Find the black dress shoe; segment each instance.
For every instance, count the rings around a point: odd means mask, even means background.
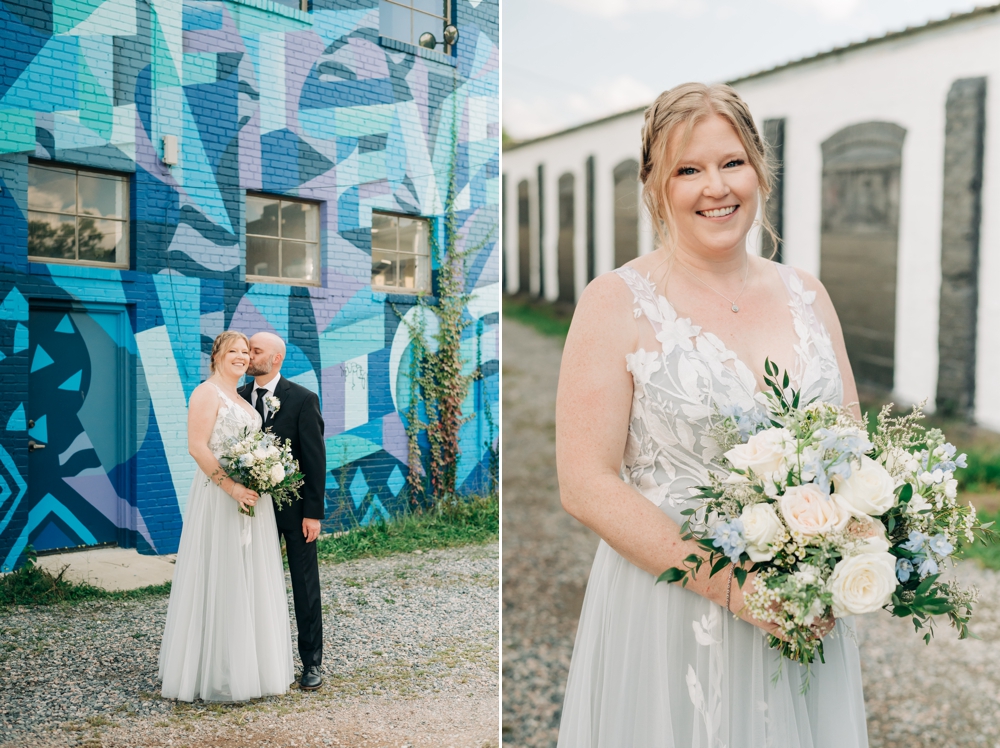
[[[300,680],[299,686],[301,690],[312,691],[317,690],[321,687],[323,682],[319,665],[305,667]]]

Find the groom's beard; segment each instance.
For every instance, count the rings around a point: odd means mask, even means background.
[[[251,363],[247,369],[247,374],[253,377],[262,376],[270,373],[271,369],[271,365],[258,365]]]

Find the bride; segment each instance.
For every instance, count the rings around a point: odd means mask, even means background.
[[[747,236],[772,185],[764,148],[747,106],[730,86],[689,83],[663,93],[645,113],[640,176],[645,202],[659,236],[659,249],[591,282],[580,300],[565,344],[557,402],[557,460],[563,507],[602,538],[591,572],[570,667],[559,738],[559,748],[759,748],[854,748],[868,745],[859,658],[850,622],[825,620],[814,631],[824,638],[826,664],[814,664],[808,690],[803,694],[803,667],[781,659],[765,642],[772,628],[744,612],[743,593],[754,585],[753,574],[742,591],[726,572],[709,578],[708,567],[687,587],[654,583],[657,576],[700,548],[681,537],[679,525],[693,487],[706,484],[717,454],[707,432],[719,413],[738,417],[758,407],[753,396],[762,389],[765,357],[789,372],[804,401],[849,402],[858,416],[856,389],[836,313],[822,285],[810,275],[756,256],[747,248]]]
[[[188,411],[188,448],[198,467],[190,489],[176,563],[159,661],[163,697],[188,701],[238,701],[287,692],[294,677],[287,598],[273,504],[227,476],[218,462],[224,439],[261,428],[261,418],[237,392],[237,386],[249,363],[249,342],[242,333],[227,330],[215,339],[211,355],[211,376],[191,393]],[[255,518],[238,512],[238,506],[255,507]]]

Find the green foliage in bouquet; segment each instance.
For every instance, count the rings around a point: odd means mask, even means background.
[[[789,377],[768,359],[765,363],[766,391],[757,397],[763,406],[748,417],[721,414],[709,433],[723,454],[724,472],[710,473],[710,485],[699,487],[693,506],[683,509],[682,536],[702,549],[661,574],[657,581],[686,584],[707,565],[710,577],[730,568],[741,589],[750,573],[757,572],[754,589],[744,597],[748,614],[778,627],[782,637],[769,636],[769,644],[787,658],[806,665],[824,658],[820,624],[824,619],[869,613],[881,608],[898,617],[910,618],[916,630],[926,629],[925,642],[933,635],[933,616],[946,615],[964,639],[978,591],[941,580],[941,568],[963,546],[980,537],[992,538],[991,523],[979,524],[973,505],[959,505],[955,472],[966,463],[938,429],[923,429],[921,406],[900,417],[891,416],[891,405],[884,407],[869,440],[867,422],[858,420],[845,408],[819,402],[802,405]]]
[[[245,428],[241,434],[227,441],[224,445],[220,463],[229,477],[261,495],[269,494],[276,509],[299,498],[299,489],[303,484],[303,475],[299,470],[298,462],[292,455],[290,440],[282,440],[269,430],[255,431]],[[256,514],[252,506],[246,511],[241,503],[237,510],[252,517]]]

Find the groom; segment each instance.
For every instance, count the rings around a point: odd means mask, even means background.
[[[321,688],[322,634],[322,612],[316,542],[324,513],[326,458],[323,421],[317,395],[306,388],[282,377],[280,373],[286,350],[285,342],[275,334],[260,331],[250,338],[250,365],[246,372],[255,379],[239,389],[239,393],[261,414],[264,426],[280,438],[290,440],[292,452],[304,477],[304,484],[300,489],[301,498],[275,510],[278,533],[284,537],[293,591],[294,607],[298,630],[298,647],[303,667],[299,688],[311,691]]]

